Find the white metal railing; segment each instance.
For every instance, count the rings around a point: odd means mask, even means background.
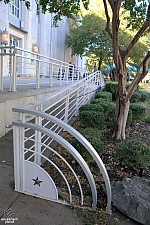
[[[91,188],[92,200],[92,209],[95,210],[97,202],[97,194],[96,185],[92,174],[86,162],[71,144],[62,137],[62,132],[65,131],[69,133],[79,141],[81,142],[83,146],[87,149],[97,164],[104,179],[107,192],[107,205],[106,212],[111,214],[111,188],[108,175],[104,165],[98,154],[88,141],[78,132],[68,124],[74,116],[78,116],[78,110],[81,105],[88,103],[93,99],[96,91],[100,88],[104,87],[104,81],[100,72],[98,71],[86,77],[72,85],[37,101],[21,107],[14,108],[13,111],[19,113],[19,117],[18,121],[13,122],[14,161],[15,183],[15,190],[20,192],[39,197],[66,204],[74,204],[74,197],[72,194],[72,189],[73,187],[67,179],[65,173],[50,155],[54,155],[62,160],[75,178],[76,182],[77,182],[80,194],[80,204],[84,205],[85,197],[83,193],[81,182],[73,167],[67,161],[62,155],[55,150],[55,143],[62,145],[74,158],[76,160],[86,176],[89,183],[89,187]],[[43,169],[42,164],[45,161],[54,167],[63,179],[65,183],[69,197],[69,202],[59,199],[59,191],[54,179]]]
[[[80,68],[68,63],[49,57],[13,46],[0,46],[0,90],[3,91],[4,89],[4,82],[7,76],[7,83],[9,80],[9,91],[17,91],[18,86],[24,87],[28,85],[35,88],[39,88],[44,85],[45,86],[49,86],[51,87],[55,85],[60,85],[68,84],[68,82],[74,83],[74,81],[79,80],[87,73],[84,69]],[[72,72],[70,73],[70,67]],[[9,67],[8,69],[5,67]]]

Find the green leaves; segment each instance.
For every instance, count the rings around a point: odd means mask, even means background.
[[[125,16],[124,18],[128,20],[127,28],[131,27],[133,29],[137,29],[143,25],[147,18],[147,10],[148,4],[146,0],[137,0],[139,1],[133,0],[123,0],[122,2],[122,6],[125,10],[129,11],[129,16]],[[125,14],[125,11],[124,12]]]
[[[96,58],[97,60],[106,61],[110,55],[112,50],[111,43],[111,41],[105,30],[106,22],[105,20],[98,16],[93,13],[92,13],[83,17],[78,26],[74,27],[71,28],[70,35],[67,36],[66,41],[67,46],[72,48],[72,53],[73,55],[77,54],[81,55],[85,55],[89,57]]]

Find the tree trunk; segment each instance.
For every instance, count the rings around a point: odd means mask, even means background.
[[[115,121],[114,132],[113,137],[117,138],[115,139],[117,140],[121,140],[121,139],[125,140],[126,136],[125,134],[126,128],[126,123],[128,115],[129,108],[130,104],[130,101],[124,102],[118,99],[116,102],[116,110]]]
[[[116,137],[117,140],[124,139],[125,139],[125,134],[126,122],[127,120],[130,103],[130,101],[126,98],[127,94],[126,87],[126,79],[127,71],[125,68],[124,71],[119,73],[118,80],[118,87],[116,95],[116,110],[114,122],[114,131],[113,136]]]
[[[139,67],[138,71],[128,90],[126,90],[126,80],[127,74],[126,63],[129,55],[131,51],[136,44],[139,40],[146,30],[146,29],[150,27],[150,1],[149,4],[147,16],[147,21],[141,26],[136,34],[128,46],[125,50],[121,50],[121,46],[119,44],[119,28],[120,22],[119,17],[121,6],[122,0],[116,0],[118,1],[111,0],[105,1],[107,0],[103,0],[104,7],[105,9],[105,13],[107,21],[106,26],[106,30],[108,34],[112,40],[113,54],[113,58],[116,68],[113,80],[117,78],[118,82],[118,86],[116,102],[116,110],[114,122],[114,131],[113,135],[116,139],[120,140],[121,139],[125,139],[125,131],[128,114],[130,103],[130,99],[140,81],[144,78],[148,72],[148,64],[150,60],[150,52],[148,52],[144,59],[141,63]],[[110,29],[111,24],[110,21],[110,17],[108,13],[108,9],[107,5],[108,3],[111,8],[112,12],[112,29]]]
[[[98,61],[98,70],[101,70],[102,62],[102,60],[100,58]]]

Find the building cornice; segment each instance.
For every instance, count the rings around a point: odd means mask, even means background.
[[[15,26],[10,23],[9,24],[11,27],[16,29],[17,30],[18,30],[23,33],[27,34],[28,32]]]

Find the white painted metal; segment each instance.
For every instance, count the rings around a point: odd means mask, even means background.
[[[65,130],[70,133],[84,145],[84,146],[89,152],[92,156],[96,162],[99,168],[100,168],[100,172],[102,173],[105,183],[107,192],[107,199],[108,203],[107,204],[107,208],[106,210],[110,215],[111,211],[111,187],[108,175],[104,165],[102,161],[99,156],[95,150],[87,140],[78,132],[73,128],[64,122],[55,117],[51,115],[46,115],[48,114],[39,111],[24,109],[14,109],[15,112],[19,112],[32,114],[37,116],[41,116],[41,117],[53,122],[56,124],[57,124]]]
[[[97,202],[97,194],[95,182],[91,173],[86,163],[76,150],[64,139],[59,135],[62,130],[64,130],[70,133],[83,144],[83,145],[92,156],[96,162],[103,176],[105,182],[107,193],[107,207],[106,212],[111,214],[111,188],[109,178],[107,172],[103,163],[96,151],[82,135],[67,124],[73,116],[76,116],[78,112],[78,108],[82,105],[90,102],[98,88],[104,86],[104,79],[99,71],[89,75],[66,88],[60,90],[32,103],[13,109],[13,112],[19,112],[19,122],[13,122],[14,136],[14,154],[15,190],[32,195],[34,195],[33,191],[26,190],[27,187],[23,183],[29,171],[26,172],[26,160],[32,163],[36,164],[35,171],[38,166],[39,169],[43,158],[55,166],[61,175],[62,171],[49,159],[45,156],[45,152],[48,148],[52,152],[55,152],[50,146],[54,139],[58,143],[59,143],[67,149],[79,163],[81,167],[86,175],[90,185],[93,199],[92,209],[95,210]],[[70,170],[71,170],[77,181],[80,190],[81,198],[81,205],[83,205],[83,194],[80,182],[74,171],[67,162],[65,162]],[[42,192],[39,196],[48,199],[52,199],[58,201],[56,197],[57,193],[54,192],[54,196],[49,197]],[[70,204],[72,201],[72,196],[70,187],[63,173],[62,176],[65,181],[69,191],[70,199]],[[55,184],[53,187],[53,182],[51,178],[50,185],[55,191]],[[27,149],[26,144],[29,140],[32,144]],[[29,153],[28,159],[23,158]],[[25,122],[32,120],[32,123],[27,123]],[[27,180],[25,182],[27,185]]]
[[[0,87],[2,91],[3,89],[3,78],[4,80],[3,71],[3,59],[7,57],[7,61],[9,61],[10,67],[8,77],[10,77],[10,91],[17,91],[17,89],[21,84],[22,88],[24,86],[30,85],[32,87],[39,88],[44,86],[50,86],[50,87],[58,85],[61,86],[69,83],[72,84],[79,80],[79,77],[77,77],[73,69],[73,73],[72,80],[68,81],[68,78],[69,64],[46,56],[13,46],[0,46],[1,66],[1,76]],[[83,75],[86,71],[81,68],[76,67],[76,72],[80,73],[81,74],[81,78],[83,78]],[[58,74],[60,68],[60,77],[58,80]],[[19,77],[23,79],[21,80],[17,81],[17,77]],[[25,79],[23,78],[28,78],[28,82],[27,83]],[[64,72],[64,76],[62,73],[62,68]]]
[[[81,198],[81,205],[83,205],[83,193],[81,185],[79,180],[78,177],[73,169],[67,161],[58,153],[56,152],[58,151],[56,151],[47,145],[46,146],[43,142],[42,145],[49,149],[51,151],[61,159],[63,160],[63,161],[71,171],[76,179],[77,182],[80,190]],[[30,149],[28,149],[24,152],[26,152],[31,150],[31,152],[36,153]],[[35,141],[35,140],[31,138],[26,138],[29,140]],[[27,160],[27,161],[30,160],[30,156]],[[49,158],[48,161],[50,162]],[[40,153],[37,154],[40,155]],[[41,154],[42,156],[42,151]],[[41,142],[40,143],[41,145]],[[46,160],[46,157],[45,158]]]
[[[76,160],[79,164],[83,170],[89,182],[91,188],[93,204],[92,202],[92,209],[95,210],[96,210],[97,198],[97,194],[95,182],[92,174],[84,159],[82,157],[72,145],[63,138],[57,134],[50,130],[41,126],[35,124],[29,123],[22,123],[19,121],[15,121],[17,122],[13,122],[13,126],[18,126],[22,128],[28,127],[29,128],[40,131],[41,132],[46,134],[46,135],[51,137],[68,150]],[[24,192],[22,185],[21,186],[19,190],[21,193],[21,191]],[[67,184],[69,191],[70,195],[71,193],[71,191],[69,187],[69,184]],[[20,183],[21,183],[23,184],[24,183],[20,181]],[[46,159],[49,161],[50,161],[48,158]],[[36,153],[34,154],[38,154],[40,153]],[[47,157],[41,156],[45,158]],[[62,172],[60,171],[59,171],[60,173]],[[68,183],[67,180],[66,182]],[[44,196],[44,193],[43,194]]]

